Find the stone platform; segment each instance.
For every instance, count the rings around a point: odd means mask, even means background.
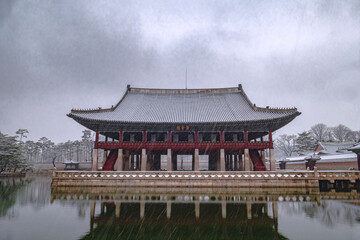
[[[189,188],[233,188],[254,187],[267,188],[271,187],[292,188],[298,187],[305,188],[319,188],[319,182],[325,182],[331,184],[341,181],[345,181],[353,185],[359,185],[360,177],[360,171],[280,171],[274,172],[266,171],[260,172],[228,171],[224,172],[220,171],[133,171],[126,172],[122,171],[58,171],[54,170],[53,173],[52,187],[163,187],[170,188],[174,187]]]

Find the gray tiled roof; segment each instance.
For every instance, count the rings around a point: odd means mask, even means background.
[[[319,145],[320,145],[322,149],[321,152],[327,154],[334,154],[338,152],[348,152],[347,149],[354,145],[354,142],[339,142],[341,143],[333,142],[320,142]]]
[[[337,154],[321,155],[320,157],[321,159],[317,162],[320,163],[341,162],[355,162],[357,161],[357,157],[356,154],[350,152],[348,153]],[[292,157],[286,158],[286,160],[288,163],[295,162],[293,163],[305,162],[305,158],[309,156],[310,155],[303,155],[305,156]]]
[[[121,101],[114,107],[109,109],[87,110],[72,110],[69,116],[75,119],[79,119],[93,121],[104,121],[126,123],[226,123],[230,122],[234,123],[243,122],[275,120],[278,119],[291,117],[293,118],[300,114],[295,108],[287,109],[258,108],[252,104],[243,91],[241,85],[237,88],[213,89],[193,89],[187,90],[183,89],[179,90],[171,89],[151,89],[129,88]]]
[[[353,146],[348,149],[350,150],[359,150],[360,148],[360,144],[354,144]]]
[[[356,144],[355,143],[352,147],[348,148],[348,150],[358,154],[360,154],[360,143]]]

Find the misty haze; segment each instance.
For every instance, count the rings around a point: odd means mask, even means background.
[[[86,0],[71,1],[19,0],[0,0],[0,239],[297,239],[360,239],[360,120],[360,0],[261,0],[257,1],[227,0],[166,1]]]

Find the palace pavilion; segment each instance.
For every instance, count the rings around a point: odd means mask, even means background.
[[[200,156],[206,155],[207,171],[267,171],[265,156],[270,160],[268,170],[275,171],[275,166],[272,133],[287,124],[300,114],[295,107],[283,109],[257,106],[251,102],[245,93],[240,83],[238,87],[209,89],[161,89],[135,88],[128,85],[125,93],[121,99],[116,105],[106,109],[100,108],[92,110],[73,110],[67,115],[82,125],[96,132],[92,168],[93,172],[99,170],[98,150],[103,148],[105,160],[102,166],[102,171],[157,171],[161,170],[174,171],[179,170],[179,156],[187,155],[191,160],[191,170],[199,171]]]

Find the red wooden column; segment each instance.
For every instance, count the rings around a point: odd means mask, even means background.
[[[98,148],[98,145],[99,133],[100,132],[96,131],[95,140],[95,148]]]
[[[266,169],[265,151],[266,150],[262,148],[261,151],[261,159]],[[262,147],[265,145],[263,141],[263,137],[261,137],[261,143]]]
[[[168,141],[167,145],[168,143],[168,148],[172,147],[171,146],[171,131],[168,131]]]
[[[107,145],[108,141],[108,137],[106,135],[105,138],[105,147],[103,149],[103,166],[104,166],[106,161],[107,161],[108,154],[107,153],[106,146],[109,146]]]
[[[249,147],[248,146],[248,133],[245,129],[244,132],[244,134],[245,148]]]
[[[275,161],[274,154],[273,143],[272,136],[272,132],[273,131],[269,130],[269,138],[270,144],[269,153],[270,167],[270,171],[274,171],[276,170]]]
[[[97,131],[96,130],[95,141],[93,153],[92,167],[92,171],[98,171],[98,144],[99,132]]]
[[[198,148],[198,142],[199,144],[198,137],[198,131],[195,131],[195,148]]]
[[[271,129],[270,131],[269,129],[269,139],[271,147],[273,147],[272,133]]]
[[[123,133],[121,130],[119,133],[119,146],[122,147],[122,146],[123,140],[122,142],[123,138]]]
[[[223,131],[224,130],[220,131],[220,140],[221,148],[224,148],[224,138]]]
[[[358,170],[360,170],[360,153],[357,153],[357,160],[358,166]]]
[[[142,142],[143,148],[145,148],[146,142],[146,132],[144,129],[143,134],[143,144]]]

